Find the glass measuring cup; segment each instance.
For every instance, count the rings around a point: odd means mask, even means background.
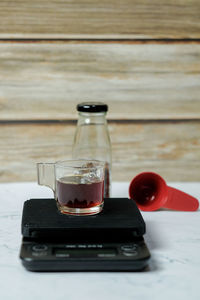
[[[38,184],[48,186],[53,190],[55,199],[57,203],[58,209],[62,214],[81,215],[90,215],[99,213],[103,207],[104,176],[104,169],[105,163],[94,160],[68,160],[64,161],[60,161],[53,163],[37,163],[38,180]]]

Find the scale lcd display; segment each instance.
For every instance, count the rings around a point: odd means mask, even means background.
[[[117,252],[115,248],[105,248],[101,249],[95,248],[79,248],[81,249],[75,248],[70,249],[66,248],[54,248],[54,255],[58,257],[90,257],[90,256],[94,257],[98,256],[101,257],[105,256],[109,257],[114,256],[118,253]]]

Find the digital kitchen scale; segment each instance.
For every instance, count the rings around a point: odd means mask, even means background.
[[[54,199],[30,199],[24,203],[22,222],[22,231],[23,239],[20,253],[20,257],[25,268],[31,271],[137,271],[145,268],[150,257],[149,251],[144,241],[143,236],[145,232],[145,224],[141,214],[134,201],[127,198],[108,198],[104,200],[104,207],[102,212],[96,215],[86,216],[73,216],[61,214],[58,210]]]

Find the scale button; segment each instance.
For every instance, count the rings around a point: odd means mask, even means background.
[[[125,245],[121,246],[121,250],[124,251],[129,252],[133,252],[137,249],[137,245],[133,244],[135,245]]]
[[[137,251],[133,251],[129,252],[124,251],[123,254],[123,255],[131,257],[129,256],[135,256],[139,253]]]
[[[33,251],[36,252],[43,252],[47,251],[48,248],[47,245],[43,244],[38,244],[40,245],[34,245],[32,248]]]

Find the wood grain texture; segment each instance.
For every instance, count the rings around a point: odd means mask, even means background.
[[[168,181],[200,181],[200,174],[199,170],[200,166],[200,134],[200,122],[194,121],[192,122],[165,123],[159,122],[136,123],[119,124],[112,121],[109,125],[109,129],[112,143],[113,161],[113,180],[121,180],[128,181],[139,172],[146,171],[151,171],[158,172]],[[75,125],[65,124],[46,124],[2,125],[0,127],[0,176],[1,182],[10,181],[29,181],[36,180],[36,162],[47,161],[54,161],[66,159],[70,159],[73,139],[75,129]]]
[[[15,120],[72,120],[77,118],[76,104],[83,101],[103,101],[109,104],[110,110],[107,118],[121,120],[128,119],[132,120],[149,119],[200,119],[200,44],[123,44],[64,43],[55,44],[47,43],[30,43],[26,44],[0,43],[0,121]]]
[[[0,2],[0,38],[18,38],[43,37],[82,38],[86,37],[93,38],[161,38],[200,38],[200,2],[197,0],[181,0],[177,1],[169,0],[114,0],[106,1],[82,0],[78,1],[72,0],[63,1],[59,0],[36,0],[32,1],[28,0],[16,0],[14,1],[6,0]]]

